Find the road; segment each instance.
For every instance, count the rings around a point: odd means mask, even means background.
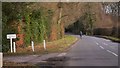
[[[101,38],[94,37],[90,36],[83,36],[83,38],[78,40],[69,50],[68,52],[62,54],[65,56],[70,58],[70,59],[66,61],[61,65],[66,66],[118,66],[118,43],[112,42],[112,41]],[[75,36],[79,38],[80,38],[79,35],[73,35]]]

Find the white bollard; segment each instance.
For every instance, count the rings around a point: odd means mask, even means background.
[[[16,49],[15,42],[13,42],[14,53],[16,53]]]
[[[0,68],[2,68],[3,64],[3,54],[4,53],[0,52]]]
[[[34,43],[35,42],[31,41],[32,49],[34,53]]]
[[[46,48],[45,39],[43,43],[44,43],[44,48],[46,51]]]
[[[11,50],[11,54],[13,52],[12,47],[12,38],[10,38],[10,42]]]

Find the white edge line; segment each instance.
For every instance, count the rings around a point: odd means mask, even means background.
[[[62,53],[58,55],[58,57],[66,55],[68,53]]]
[[[110,41],[111,40],[103,39],[106,41]]]

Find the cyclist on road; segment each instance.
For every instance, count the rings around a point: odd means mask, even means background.
[[[82,40],[82,31],[80,31],[80,37]]]

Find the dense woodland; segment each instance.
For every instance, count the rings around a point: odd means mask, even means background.
[[[105,35],[118,36],[118,27],[120,27],[119,21],[119,15],[120,15],[118,11],[119,5],[118,3],[71,3],[29,3],[21,3],[3,2],[2,5],[2,42],[3,52],[7,52],[9,49],[9,40],[7,40],[6,35],[9,34],[17,34],[17,39],[13,40],[16,41],[17,47],[26,47],[30,45],[31,41],[33,41],[36,43],[34,44],[42,43],[44,39],[48,41],[52,41],[60,39],[64,37],[65,32],[71,32],[77,34],[79,34],[79,31],[83,31],[84,34],[89,35]]]

